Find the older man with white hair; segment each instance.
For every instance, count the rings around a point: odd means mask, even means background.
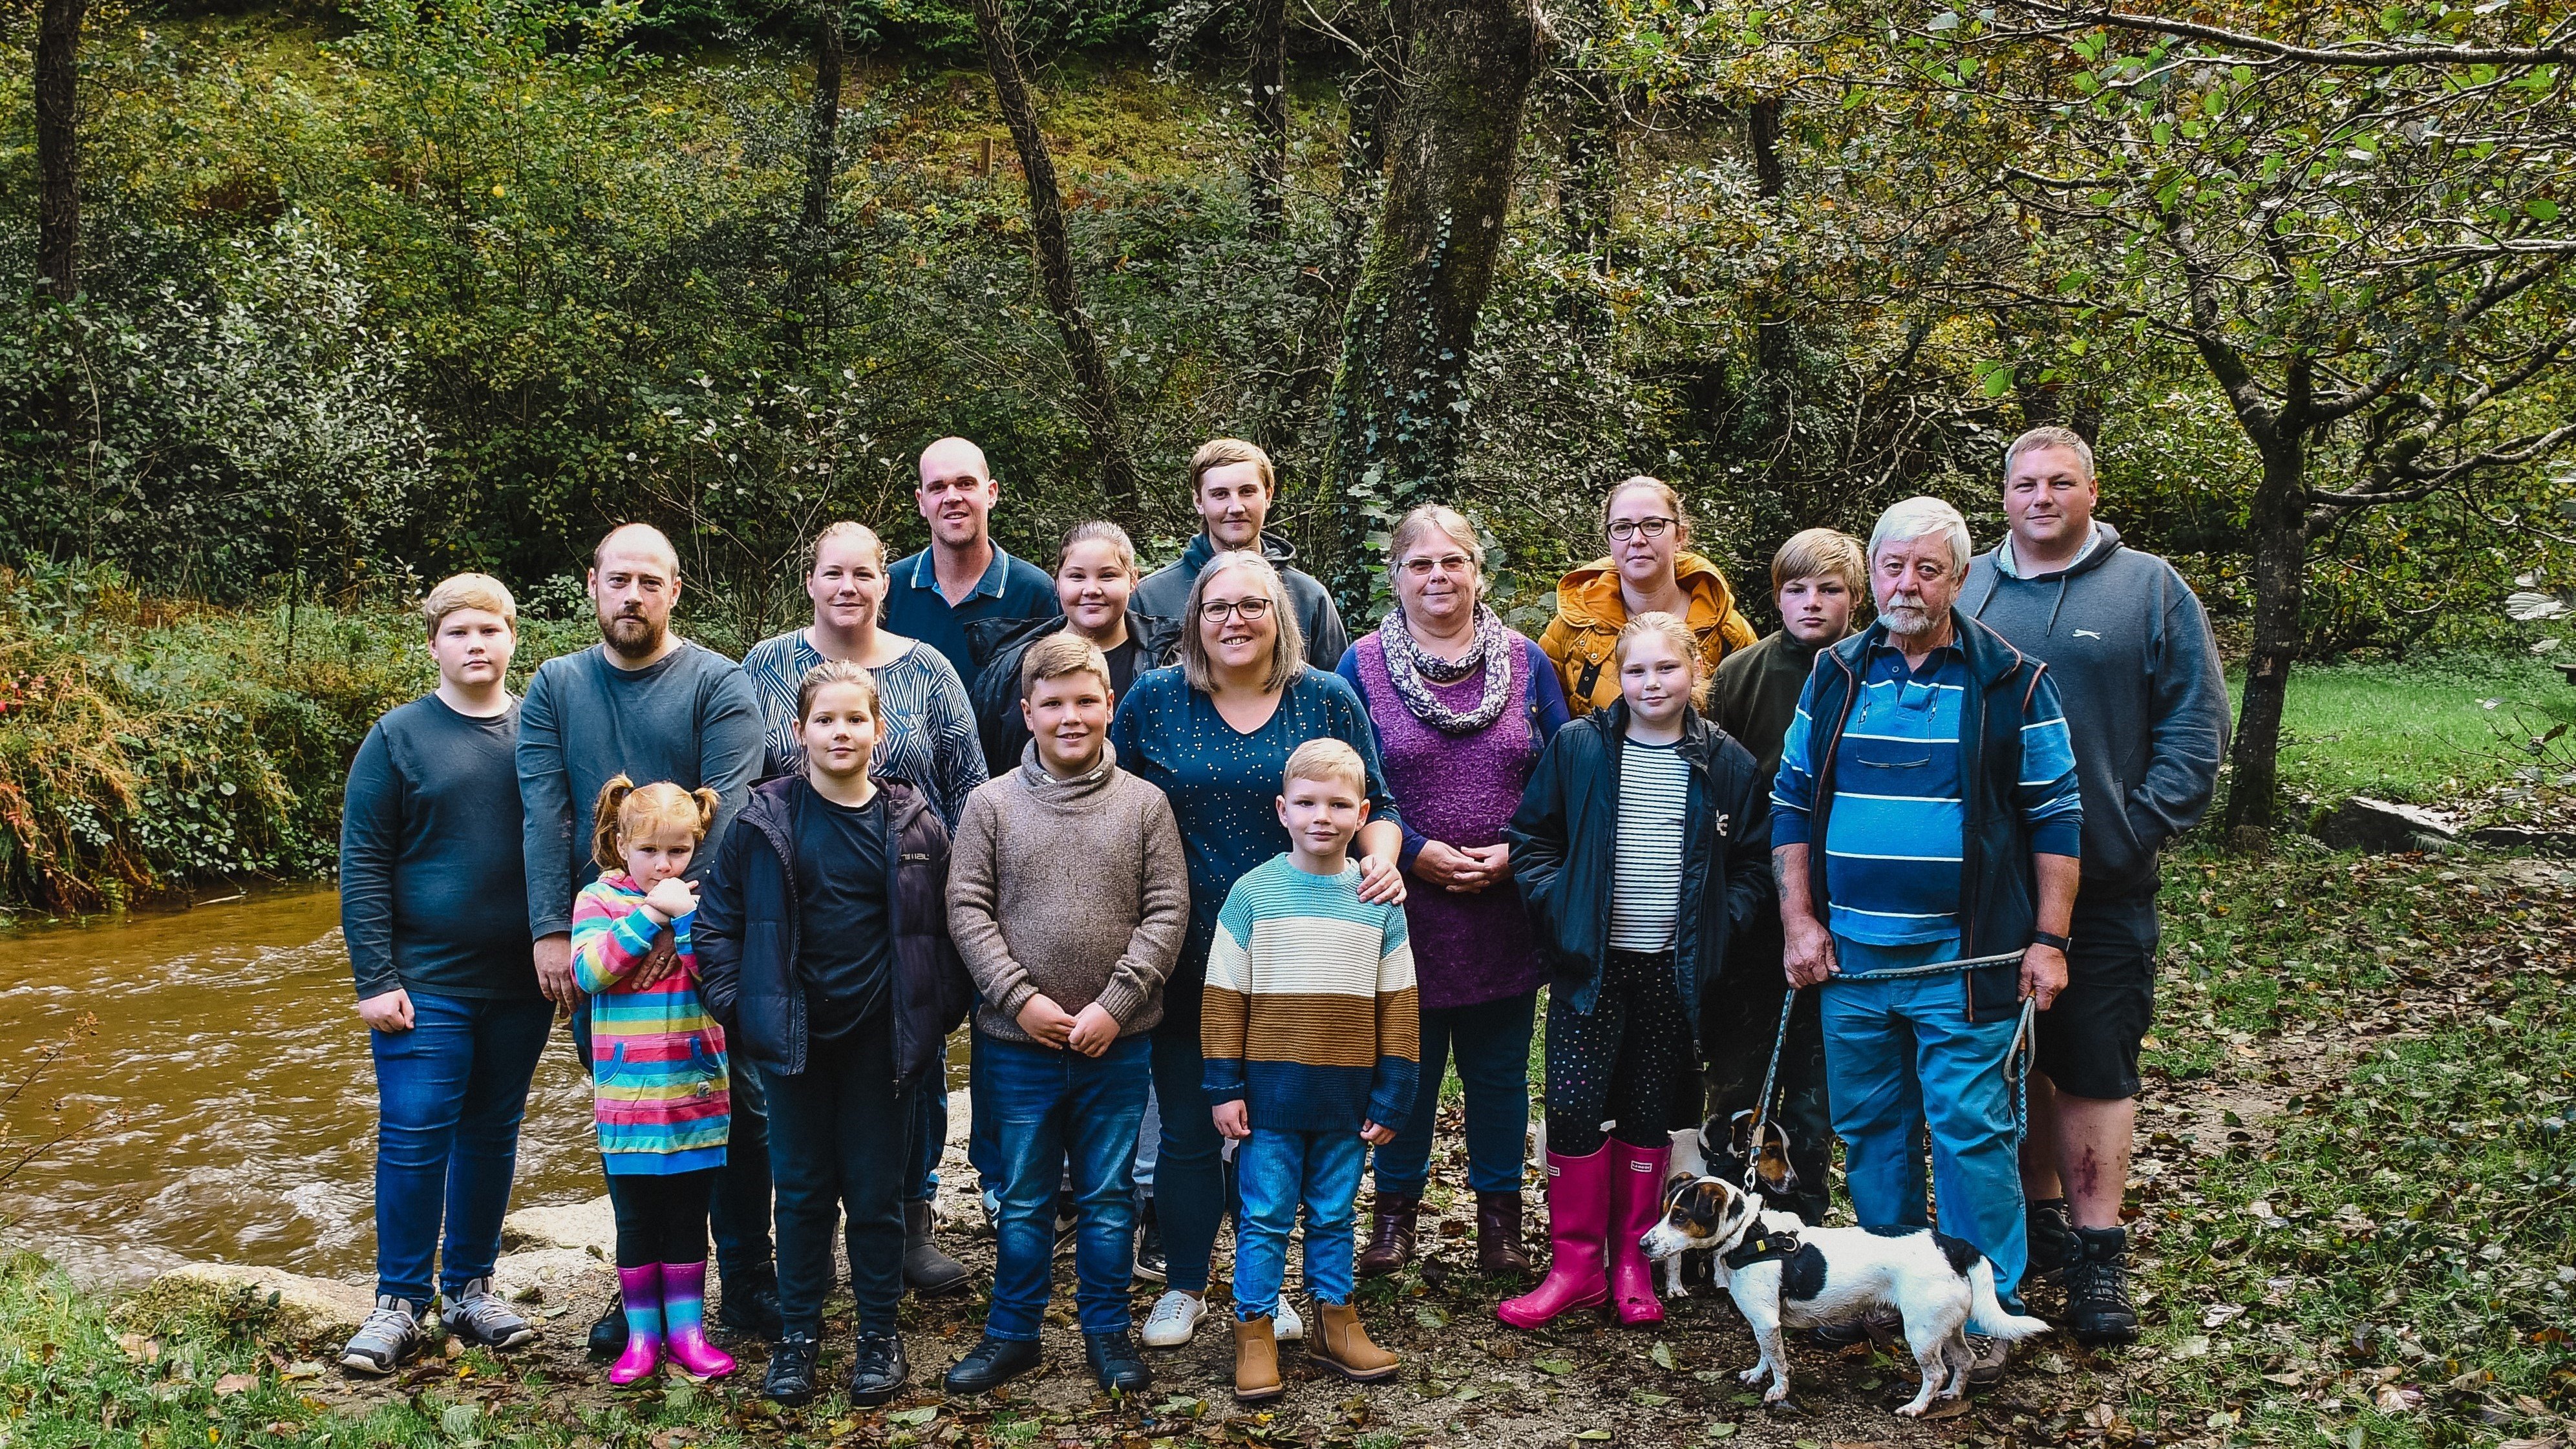
[[[1774,790],[1773,852],[1790,982],[1824,986],[1821,1007],[1834,1126],[1846,1145],[1847,1187],[1863,1227],[1927,1223],[1920,1139],[1928,1125],[1933,1147],[1932,1192],[1942,1230],[1975,1246],[1994,1264],[1998,1297],[2015,1310],[2028,1255],[2014,1109],[2005,1069],[2023,997],[2045,1010],[2066,981],[2065,951],[2079,873],[2082,809],[2064,713],[2045,666],[1953,607],[1971,562],[1969,534],[1958,511],[1937,499],[1911,498],[1886,510],[1870,536],[1868,562],[1878,618],[1869,629],[1820,654],[1788,732]],[[1991,1382],[2004,1368],[2003,1344],[1980,1339],[1974,1381]],[[1990,956],[1993,964],[1949,973],[1921,968]]]

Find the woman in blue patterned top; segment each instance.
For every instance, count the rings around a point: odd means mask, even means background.
[[[1279,572],[1258,553],[1236,551],[1211,558],[1194,583],[1182,621],[1181,664],[1139,674],[1119,705],[1110,733],[1119,765],[1166,793],[1181,831],[1190,880],[1191,918],[1182,953],[1164,987],[1164,1016],[1153,1043],[1155,1089],[1163,1106],[1163,1136],[1156,1171],[1156,1200],[1167,1260],[1168,1288],[1142,1331],[1147,1347],[1172,1347],[1187,1342],[1203,1314],[1209,1260],[1225,1203],[1219,1140],[1202,1087],[1201,998],[1216,917],[1236,879],[1290,845],[1275,808],[1288,756],[1307,740],[1329,736],[1352,746],[1365,762],[1370,813],[1358,836],[1364,900],[1400,904],[1405,894],[1398,863],[1403,831],[1385,786],[1367,710],[1345,680],[1302,663],[1304,643]]]
[[[818,536],[806,587],[814,607],[813,625],[761,641],[741,661],[760,697],[769,756],[765,778],[800,772],[804,761],[793,734],[798,686],[806,672],[827,658],[847,660],[868,669],[877,683],[882,711],[880,740],[871,763],[872,778],[900,778],[923,791],[945,824],[952,825],[967,796],[988,778],[976,732],[972,703],[959,676],[939,651],[880,627],[889,581],[882,543],[870,528],[847,521],[832,524]]]

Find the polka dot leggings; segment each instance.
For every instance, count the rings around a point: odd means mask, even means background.
[[[1673,953],[1610,952],[1592,1013],[1577,1014],[1560,994],[1551,991],[1546,1030],[1546,1117],[1548,1150],[1555,1155],[1581,1158],[1599,1150],[1609,1134],[1634,1147],[1663,1147],[1670,1131],[1696,1124],[1699,1097],[1693,1037],[1676,987]]]

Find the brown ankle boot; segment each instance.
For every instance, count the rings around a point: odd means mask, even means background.
[[[1357,1275],[1363,1277],[1385,1276],[1400,1272],[1415,1256],[1417,1218],[1421,1201],[1419,1197],[1380,1195],[1375,1201],[1371,1239],[1356,1262]]]
[[[1319,1299],[1317,1305],[1320,1321],[1319,1338],[1310,1346],[1309,1355],[1348,1379],[1365,1383],[1394,1376],[1399,1368],[1398,1356],[1375,1345],[1369,1338],[1353,1304],[1330,1304]]]
[[[1477,1193],[1477,1260],[1479,1272],[1488,1276],[1526,1277],[1532,1265],[1522,1245],[1522,1197],[1517,1191]]]
[[[1240,1403],[1262,1402],[1279,1397],[1284,1391],[1278,1368],[1277,1349],[1271,1316],[1265,1316],[1250,1320],[1236,1320],[1233,1325],[1236,1353],[1234,1396]]]

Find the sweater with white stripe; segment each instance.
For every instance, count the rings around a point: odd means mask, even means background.
[[[1621,752],[1609,947],[1616,951],[1650,953],[1672,950],[1676,938],[1690,769],[1677,743],[1654,744],[1630,736]]]
[[[1412,1108],[1417,1078],[1419,1010],[1413,961],[1402,906],[1361,901],[1355,862],[1331,877],[1305,872],[1285,853],[1254,867],[1234,884],[1220,912],[1210,949],[1201,1021],[1204,1090],[1211,1104],[1244,1099],[1251,1126],[1272,1131],[1357,1131],[1364,1121],[1401,1129]]]

